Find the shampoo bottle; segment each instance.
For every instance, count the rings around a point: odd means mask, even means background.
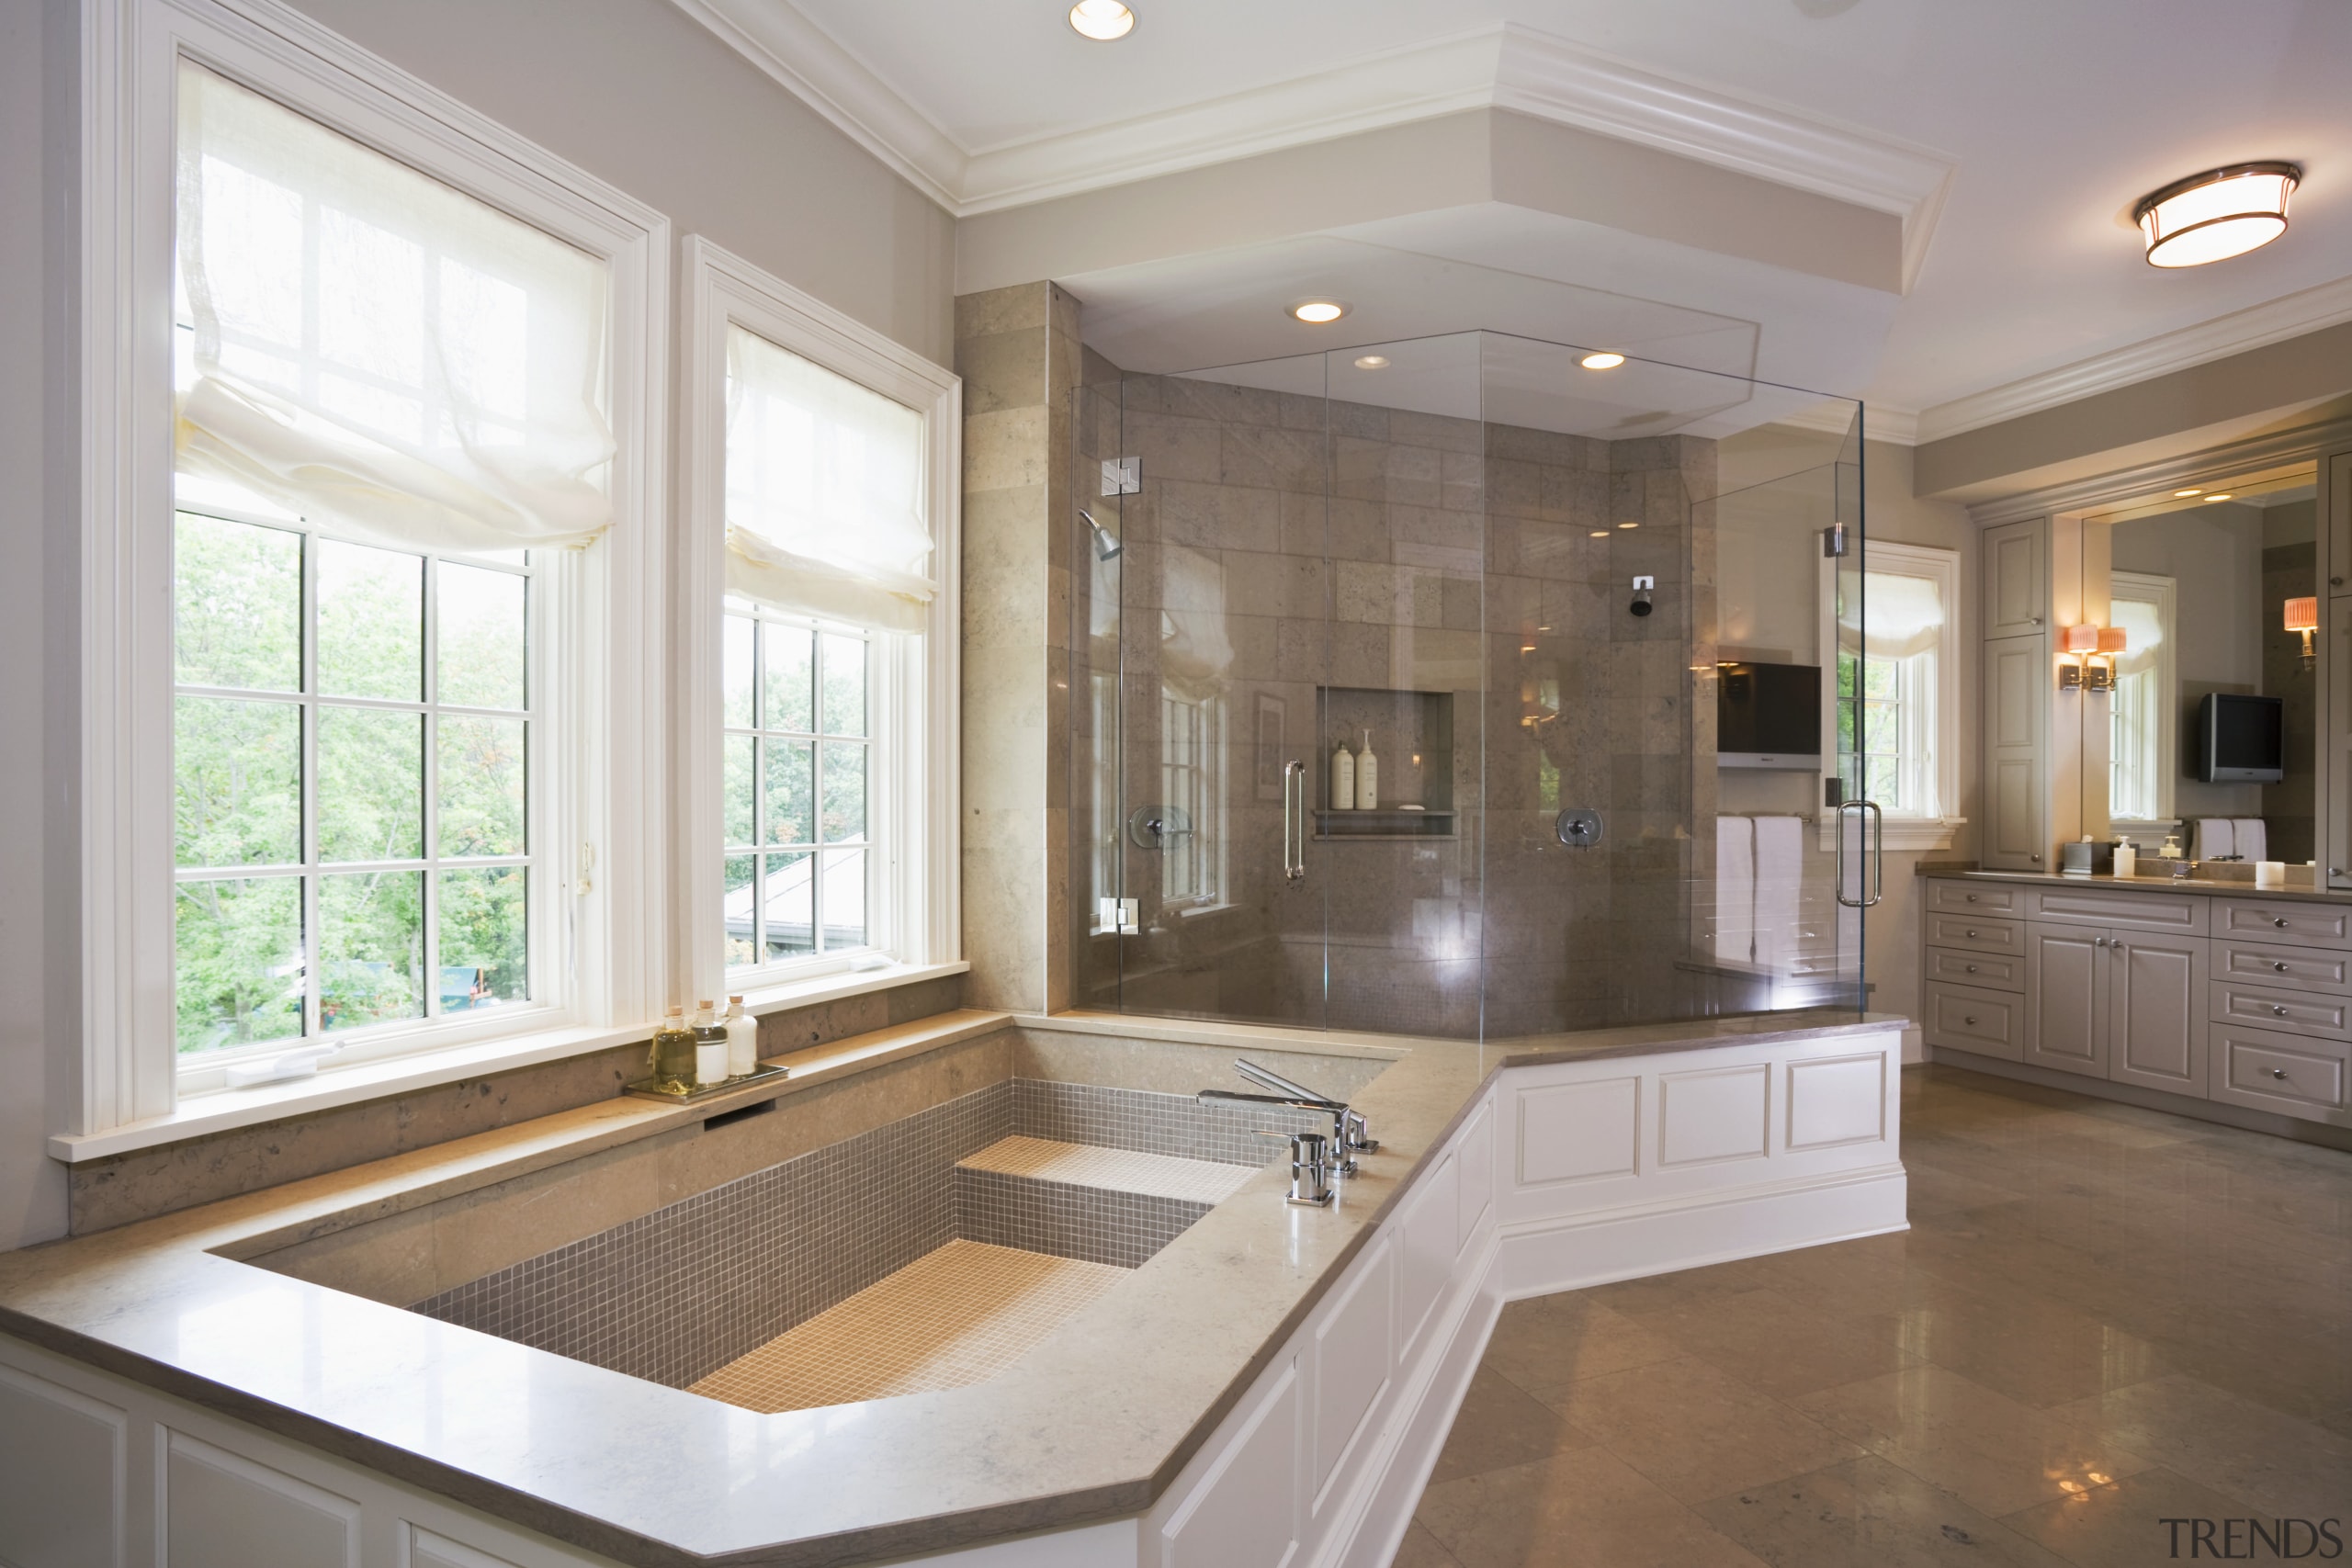
[[[710,1086],[723,1083],[729,1076],[728,1067],[729,1039],[724,1022],[718,1015],[713,1001],[706,999],[698,1002],[693,1023],[695,1044],[695,1082],[699,1086]]]
[[[726,1020],[728,1041],[728,1073],[730,1077],[746,1077],[757,1068],[758,1021],[747,1013],[741,995],[730,996]]]
[[[1370,810],[1378,808],[1378,759],[1371,748],[1368,728],[1364,732],[1363,747],[1355,760],[1355,806],[1357,809]]]
[[[663,1022],[653,1037],[650,1065],[654,1087],[673,1093],[681,1093],[693,1085],[695,1064],[695,1038],[685,1020],[683,1007],[670,1006]]]
[[[2133,878],[2136,874],[2136,850],[2128,837],[2120,837],[2114,850],[2112,874],[2118,880]]]
[[[1356,781],[1355,759],[1342,741],[1337,744],[1330,759],[1330,810],[1344,811],[1355,808]]]

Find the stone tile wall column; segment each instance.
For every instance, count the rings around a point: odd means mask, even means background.
[[[1050,1011],[1069,1006],[1069,671],[1070,392],[1080,376],[1076,299],[1050,284],[1038,282],[961,297],[956,301],[956,370],[964,378],[963,917],[969,1006]]]

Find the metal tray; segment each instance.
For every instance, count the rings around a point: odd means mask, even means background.
[[[783,1078],[788,1076],[787,1067],[771,1064],[760,1064],[749,1074],[709,1086],[695,1086],[677,1092],[661,1088],[650,1077],[625,1083],[623,1092],[627,1095],[675,1104],[689,1104],[704,1101],[761,1082]]]

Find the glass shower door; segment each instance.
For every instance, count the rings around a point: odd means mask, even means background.
[[[1255,367],[1257,385],[1203,376],[1127,376],[1080,391],[1073,480],[1074,703],[1085,721],[1074,754],[1073,805],[1096,906],[1079,930],[1080,1001],[1133,1012],[1241,1019],[1311,1027],[1325,1025],[1327,888],[1314,836],[1318,696],[1328,662],[1329,586],[1324,547],[1324,417],[1319,359],[1279,367]]]

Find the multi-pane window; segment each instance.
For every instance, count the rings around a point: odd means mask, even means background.
[[[1845,603],[1845,579],[1838,581],[1835,716],[1838,774],[1845,798],[1873,800],[1889,818],[1934,819],[1950,807],[1953,788],[1949,728],[1953,696],[1943,638],[1957,592],[1957,558],[1950,551],[1874,541],[1867,547],[1884,565],[1865,572],[1860,606]]]
[[[535,727],[528,638],[533,583],[527,558],[465,559],[363,546],[286,525],[183,510],[176,520],[175,569],[175,993],[178,1051],[196,1054],[455,1017],[532,998],[528,931],[532,864],[529,776]]]
[[[875,649],[871,634],[807,619],[729,611],[723,627],[724,943],[728,969],[748,970],[868,948],[876,942],[868,913],[879,848],[874,834],[873,786],[876,764],[871,687]]]
[[[1897,660],[1871,658],[1843,649],[1839,650],[1838,714],[1841,773],[1849,797],[1874,799],[1886,810],[1900,810],[1903,787],[1903,670]]]
[[[1225,755],[1224,703],[1220,697],[1193,698],[1163,686],[1161,711],[1161,801],[1168,810],[1163,833],[1162,901],[1171,905],[1204,906],[1218,903],[1222,897],[1220,819],[1223,782],[1217,763]]]

